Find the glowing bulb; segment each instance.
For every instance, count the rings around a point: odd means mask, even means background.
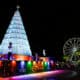
[[[47,62],[48,64],[49,66],[49,62]]]
[[[45,65],[47,65],[47,62],[45,62]]]
[[[33,61],[33,65],[36,65],[36,61]]]
[[[29,66],[31,63],[31,61],[28,61]]]
[[[0,61],[0,68],[2,65],[2,61]]]
[[[46,53],[44,49],[43,51],[43,55],[46,56]]]
[[[42,66],[44,64],[43,60],[42,62]]]
[[[13,67],[16,66],[16,60],[15,62],[13,59],[12,64]]]
[[[21,61],[21,65],[24,66],[25,62],[23,61]]]
[[[55,63],[51,60],[50,63],[53,64]]]

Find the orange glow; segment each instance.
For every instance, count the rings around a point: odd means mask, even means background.
[[[14,67],[18,64],[15,63],[17,62],[13,60],[12,63],[12,67]]]
[[[15,60],[19,61],[20,60],[31,61],[32,59],[33,58],[29,56],[19,55],[14,54],[13,56]]]
[[[40,57],[40,59],[47,62],[48,61],[49,61],[48,57]]]
[[[39,62],[33,61],[33,65],[32,70],[34,72],[43,71],[43,66],[42,61],[37,61]]]
[[[4,80],[4,78],[0,78],[0,80]]]

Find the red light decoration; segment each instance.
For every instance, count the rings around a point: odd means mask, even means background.
[[[2,67],[2,61],[0,61],[0,67]]]
[[[15,67],[16,65],[16,61],[13,60],[12,63],[12,67]]]
[[[11,63],[11,72],[14,73],[16,69],[15,69],[17,64],[16,61],[13,60]]]

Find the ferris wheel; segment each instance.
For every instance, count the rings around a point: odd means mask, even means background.
[[[80,51],[80,38],[70,38],[70,39],[66,41],[63,47],[63,54],[68,57],[69,57],[70,60],[74,59],[72,58],[78,55],[74,54],[78,51]]]

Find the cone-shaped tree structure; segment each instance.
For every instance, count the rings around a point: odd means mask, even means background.
[[[32,55],[29,43],[27,36],[25,31],[24,26],[22,22],[21,16],[19,10],[17,9],[14,14],[14,16],[13,16],[9,26],[7,30],[6,34],[5,34],[0,47],[0,53],[3,54],[7,54],[9,50],[9,48],[8,48],[10,41],[12,44],[12,53],[15,54],[19,54],[31,56]]]

